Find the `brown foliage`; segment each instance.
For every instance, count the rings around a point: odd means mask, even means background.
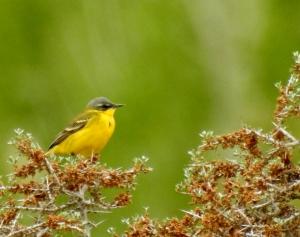
[[[100,215],[113,209],[123,207],[129,204],[131,199],[130,191],[134,188],[137,175],[141,173],[146,173],[152,170],[145,165],[146,160],[144,158],[136,160],[132,168],[125,170],[108,168],[97,161],[97,157],[91,157],[91,159],[84,159],[81,157],[48,157],[38,145],[33,143],[30,136],[19,131],[14,143],[20,154],[26,159],[25,164],[19,165],[18,159],[14,163],[14,172],[10,176],[10,185],[0,185],[2,200],[0,207],[0,236],[51,236],[55,233],[61,231],[68,231],[77,232],[84,236],[90,236],[90,230],[98,226],[98,224],[92,223],[89,219],[89,213],[98,213]],[[101,191],[105,188],[118,188],[122,190],[110,201],[105,201]],[[34,221],[27,225],[24,225],[23,216],[31,216]]]
[[[295,63],[293,67],[291,76],[286,86],[277,85],[279,91],[274,116],[273,129],[269,132],[245,127],[231,133],[219,136],[213,136],[211,132],[201,132],[202,142],[192,153],[191,164],[185,169],[185,180],[176,187],[178,191],[190,196],[195,207],[190,211],[185,211],[186,215],[182,219],[173,218],[162,222],[150,220],[147,215],[133,221],[129,226],[130,231],[134,227],[135,233],[147,229],[151,229],[151,233],[143,232],[143,236],[184,237],[207,236],[211,237],[228,236],[238,237],[245,236],[249,237],[260,236],[275,237],[300,236],[300,210],[292,205],[291,200],[300,200],[300,167],[296,163],[294,149],[300,145],[300,141],[287,130],[286,124],[291,117],[300,118],[300,55],[295,52]],[[208,152],[218,151],[227,150],[222,161],[215,160],[209,161],[205,158]],[[136,225],[144,219],[143,225]],[[125,236],[133,236],[128,231]]]

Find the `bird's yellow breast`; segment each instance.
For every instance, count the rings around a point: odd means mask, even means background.
[[[86,157],[89,157],[100,152],[104,147],[107,143],[111,137],[114,131],[115,127],[114,113],[115,109],[109,109],[105,111],[100,111],[94,110],[95,114],[87,123],[83,128],[71,135],[53,149],[54,154],[63,154],[61,155],[70,154],[80,154]]]

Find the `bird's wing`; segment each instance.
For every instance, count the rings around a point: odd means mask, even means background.
[[[93,113],[86,112],[78,116],[71,124],[58,134],[54,141],[51,144],[48,149],[49,150],[55,146],[61,143],[67,138],[71,135],[83,128],[87,123],[91,117],[92,117]]]

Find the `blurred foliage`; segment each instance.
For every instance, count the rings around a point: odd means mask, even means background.
[[[177,0],[169,1],[145,0],[139,1],[101,0],[70,1],[44,0],[0,0],[0,63],[1,71],[0,88],[1,126],[0,148],[2,160],[1,173],[6,173],[6,155],[10,152],[6,143],[12,135],[13,128],[20,127],[32,132],[45,149],[58,131],[64,127],[85,105],[91,98],[102,95],[127,105],[116,113],[117,125],[116,132],[102,155],[102,161],[113,167],[127,167],[134,156],[148,155],[155,172],[141,179],[134,194],[133,205],[105,216],[104,228],[119,224],[122,217],[127,217],[142,212],[144,206],[149,206],[153,215],[158,218],[181,215],[180,209],[186,208],[187,199],[174,191],[175,184],[183,178],[183,167],[189,162],[187,151],[199,143],[199,130],[213,130],[217,133],[228,132],[245,123],[264,128],[269,125],[277,92],[273,84],[288,77],[288,69],[292,62],[290,53],[299,49],[300,27],[299,2],[295,0],[286,2],[269,0],[261,1],[191,1]],[[157,193],[163,194],[158,198]]]

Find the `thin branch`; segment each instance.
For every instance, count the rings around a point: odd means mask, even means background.
[[[45,222],[41,223],[35,224],[34,225],[21,229],[14,231],[8,234],[7,237],[12,237],[20,235],[18,234],[23,234],[23,235],[28,233],[32,233],[38,229],[46,224]]]

